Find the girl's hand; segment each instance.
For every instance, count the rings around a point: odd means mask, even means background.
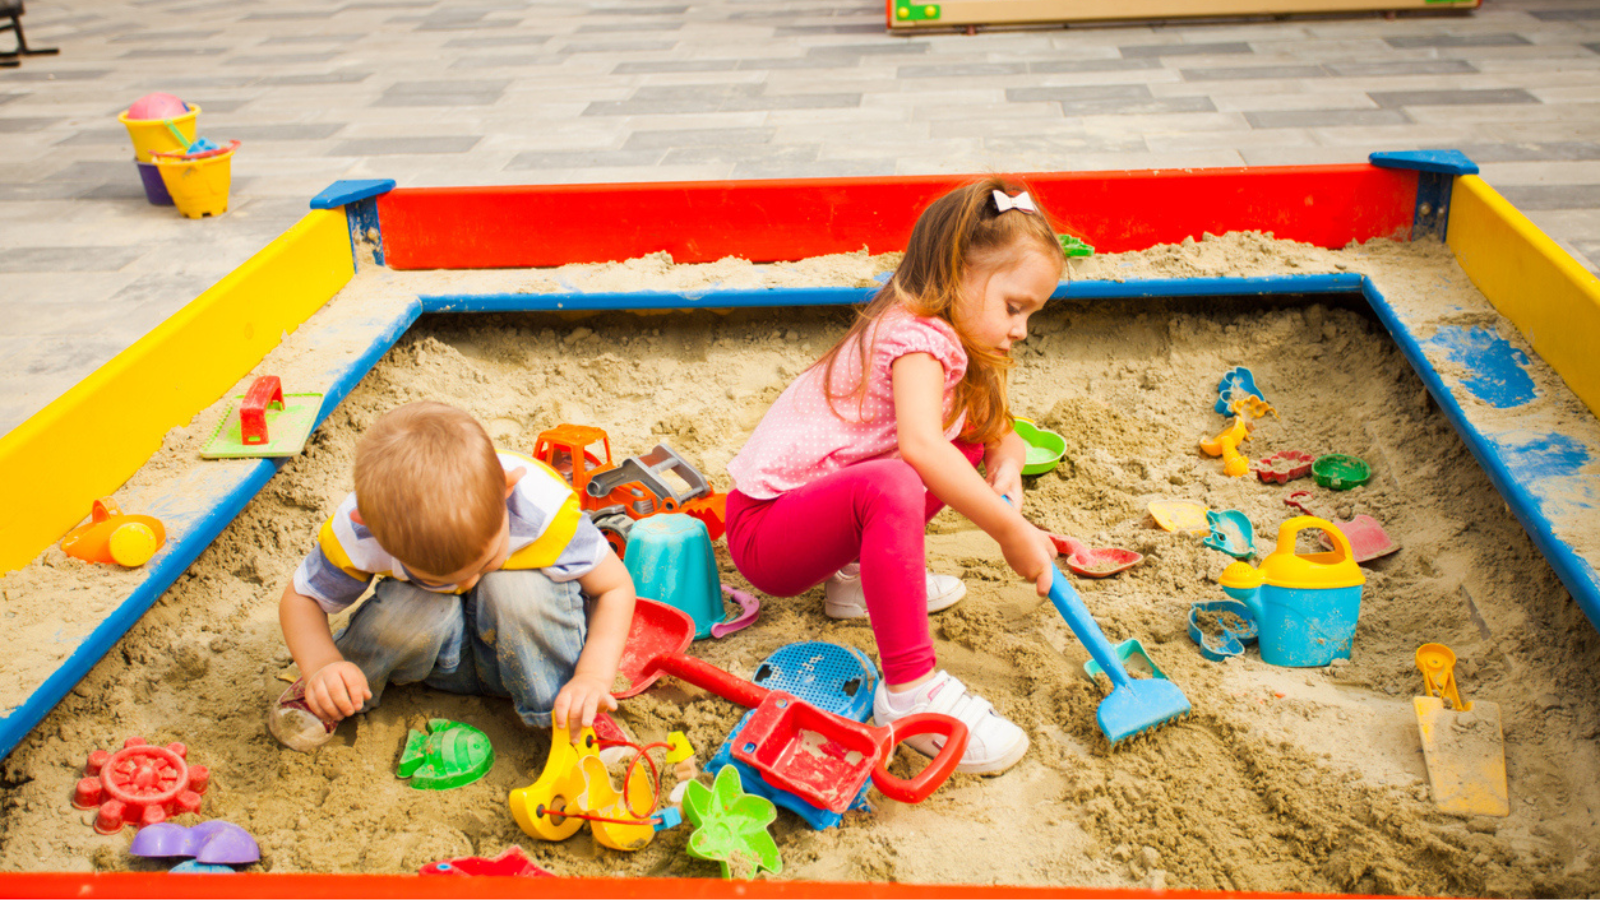
[[[1058,554],[1054,544],[1045,532],[1025,522],[1022,527],[1000,545],[1007,564],[1022,577],[1034,583],[1039,597],[1048,596],[1053,577],[1054,560]]]
[[[987,481],[994,490],[1020,512],[1024,503],[1024,493],[1020,468],[1016,463],[1008,459],[997,463],[988,472]]]
[[[356,713],[372,695],[364,673],[353,663],[344,660],[340,660],[324,666],[305,680],[305,702],[312,712],[325,721],[337,721]]]
[[[561,688],[553,705],[552,719],[555,726],[573,731],[580,727],[592,727],[598,712],[602,707],[609,712],[618,709],[618,703],[610,693],[611,685],[609,681],[604,682],[597,676],[579,673]]]

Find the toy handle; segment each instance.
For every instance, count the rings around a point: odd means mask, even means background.
[[[756,621],[759,613],[759,601],[750,593],[722,585],[722,592],[739,605],[741,611],[738,616],[730,620],[712,625],[710,630],[712,637],[718,639],[749,626]]]
[[[1058,553],[1068,558],[1087,557],[1089,548],[1082,542],[1072,537],[1048,532],[1047,536],[1055,546]]]
[[[1069,581],[1057,567],[1052,566],[1053,572],[1049,595],[1052,602],[1079,640],[1112,681],[1114,686],[1120,688],[1130,684],[1131,680],[1111,645]]]
[[[114,499],[108,496],[95,500],[92,505],[91,514],[91,522],[96,523],[102,522],[112,517],[122,515],[120,508]]]
[[[1331,538],[1335,550],[1347,560],[1354,558],[1353,550],[1347,538],[1340,529],[1328,520],[1310,515],[1302,515],[1290,519],[1279,525],[1278,546],[1291,548],[1295,547],[1296,538],[1300,530],[1309,528],[1319,530]]]
[[[664,672],[729,701],[750,708],[758,707],[770,691],[752,683],[742,680],[723,670],[698,659],[679,653],[665,654],[652,662],[654,666]]]
[[[281,410],[284,406],[284,398],[280,380],[277,376],[267,375],[256,378],[246,393],[239,409],[241,442],[246,445],[260,445],[268,442],[268,433],[265,418],[265,410],[275,407]]]
[[[968,743],[969,735],[967,725],[954,718],[940,713],[917,713],[895,721],[887,727],[888,741],[870,776],[874,784],[886,797],[907,803],[920,803],[946,782],[963,756]],[[939,752],[920,773],[909,779],[902,779],[889,774],[887,767],[894,755],[892,749],[906,738],[924,734],[944,735],[946,739]]]

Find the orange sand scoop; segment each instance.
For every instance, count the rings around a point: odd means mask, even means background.
[[[1240,444],[1250,438],[1251,422],[1243,415],[1238,415],[1227,429],[1211,440],[1202,440],[1199,444],[1201,450],[1208,456],[1214,457],[1221,456],[1224,461],[1224,473],[1231,477],[1241,477],[1249,471],[1249,461],[1238,449]]]
[[[108,496],[95,501],[92,507],[90,524],[78,527],[61,539],[61,549],[70,556],[92,562],[113,563],[135,568],[148,562],[166,541],[164,525],[154,517],[142,515],[124,515],[115,501]]]
[[[1504,737],[1499,705],[1489,701],[1462,701],[1453,673],[1455,655],[1446,645],[1432,643],[1421,646],[1416,653],[1416,662],[1423,675],[1426,696],[1413,698],[1429,779],[1435,802],[1443,812],[1459,815],[1508,816],[1509,797],[1504,757]]]

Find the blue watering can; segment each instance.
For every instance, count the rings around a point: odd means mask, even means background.
[[[1231,563],[1218,580],[1226,594],[1247,604],[1258,625],[1261,657],[1266,663],[1287,667],[1319,667],[1350,656],[1365,577],[1344,534],[1329,521],[1311,516],[1298,516],[1281,524],[1275,549],[1256,569],[1245,562]],[[1331,551],[1296,555],[1296,540],[1301,529],[1317,529],[1328,535],[1335,547]]]

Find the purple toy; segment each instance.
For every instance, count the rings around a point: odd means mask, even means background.
[[[130,854],[143,857],[193,857],[196,862],[204,864],[246,864],[259,861],[260,854],[257,842],[240,826],[221,820],[212,820],[190,827],[183,827],[170,822],[162,822],[147,826],[138,832],[130,847]]]

